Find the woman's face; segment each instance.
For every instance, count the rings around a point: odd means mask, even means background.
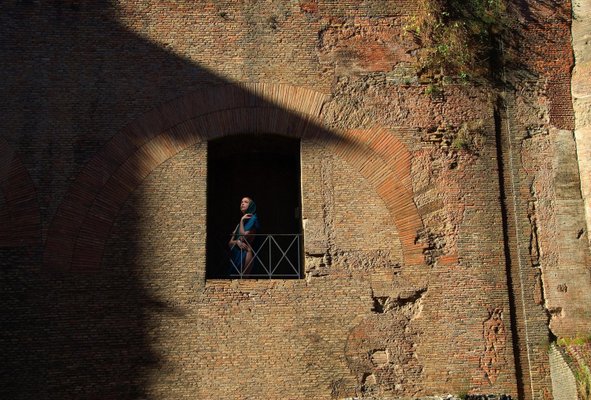
[[[242,213],[246,213],[247,210],[250,204],[250,199],[246,197],[241,200],[240,209]]]

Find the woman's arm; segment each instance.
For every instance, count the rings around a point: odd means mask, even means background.
[[[228,243],[228,245],[231,249],[234,246],[239,246],[240,240],[238,240],[234,239],[234,231]]]
[[[241,235],[245,235],[249,233],[249,231],[246,231],[244,226],[245,224],[245,220],[252,218],[252,214],[244,214],[241,219],[239,225],[239,232]]]
[[[246,251],[245,260],[245,268],[243,272],[246,274],[250,274],[252,267],[252,263],[254,256],[254,251],[252,247],[252,244],[254,240],[254,234],[256,234],[255,228],[256,224],[254,224],[256,216],[252,216],[252,214],[245,214],[241,220],[239,229],[242,235],[243,241],[241,241],[239,245],[241,249]],[[244,224],[248,220],[247,226],[249,227],[249,230],[246,230]]]
[[[257,233],[253,230],[245,230],[245,221],[252,218],[252,214],[245,214],[241,219],[238,228],[238,233],[240,237],[244,237],[247,242],[246,244],[243,240],[235,239],[236,232],[233,233],[228,243],[229,247],[237,246],[242,249],[250,251],[251,249],[249,244],[251,243],[253,238],[249,235]]]
[[[239,227],[239,231],[243,239],[239,244],[240,247],[248,251],[253,251],[250,245],[254,239],[253,235],[256,234],[255,225],[253,223],[256,216],[253,216],[253,214],[245,214],[240,221]],[[245,228],[245,224],[249,229]]]

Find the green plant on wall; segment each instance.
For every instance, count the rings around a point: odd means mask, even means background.
[[[476,120],[472,121],[464,122],[457,130],[454,135],[450,145],[451,149],[457,151],[463,150],[477,153],[483,147],[484,135],[482,134],[483,124],[483,120]]]
[[[424,93],[433,97],[436,97],[442,94],[443,92],[442,88],[438,85],[430,84],[426,86],[425,89]]]
[[[562,337],[557,339],[557,345],[562,347],[573,346],[581,346],[591,342],[591,336],[577,336],[575,337]]]
[[[590,367],[591,357],[591,335],[584,335],[586,336],[566,337],[558,338],[556,344],[564,349],[574,374],[579,398],[583,400],[591,400],[591,371]]]
[[[577,388],[580,396],[582,400],[591,400],[591,371],[588,365],[580,365],[575,372],[575,377],[577,384]]]
[[[462,136],[463,137],[458,137],[460,136],[454,138],[451,144],[451,148],[456,151],[463,150],[467,150],[469,147],[469,142],[467,138]]]
[[[491,53],[495,46],[495,41],[505,23],[504,19],[505,9],[504,0],[420,0],[419,10],[409,21],[407,25],[407,31],[413,34],[421,47],[418,57],[420,70],[424,75],[441,76],[457,76],[462,82],[472,77],[487,76]]]

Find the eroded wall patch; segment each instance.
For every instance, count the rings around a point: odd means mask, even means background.
[[[485,343],[485,348],[480,360],[480,365],[490,383],[494,384],[502,370],[506,367],[506,360],[504,355],[506,351],[507,335],[505,326],[503,320],[503,310],[499,308],[488,309],[489,318],[483,322],[483,336]]]

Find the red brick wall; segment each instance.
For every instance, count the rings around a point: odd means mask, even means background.
[[[507,52],[525,50],[523,61],[530,78],[515,95],[515,106],[505,114],[496,100],[504,90],[484,84],[444,85],[442,97],[426,94],[428,83],[418,83],[415,52],[419,45],[404,29],[418,8],[414,2],[383,1],[221,2],[152,1],[28,3],[12,1],[0,6],[0,45],[7,55],[0,63],[1,98],[0,185],[5,199],[0,203],[0,254],[6,275],[2,303],[11,326],[0,340],[9,374],[3,374],[2,395],[26,398],[341,398],[357,396],[421,396],[450,393],[505,393],[538,399],[550,388],[546,345],[548,333],[545,311],[536,299],[535,269],[521,269],[516,251],[528,257],[529,235],[515,236],[510,217],[527,230],[529,191],[520,169],[528,160],[510,159],[525,133],[557,127],[569,130],[572,117],[564,84],[571,60],[565,56],[568,21],[543,22],[544,10],[530,10],[538,25],[517,27],[533,45],[511,48]],[[305,275],[302,280],[205,280],[207,140],[222,136],[261,133],[301,137]],[[554,46],[542,46],[538,35],[552,31]],[[507,121],[520,129],[507,131]]]

